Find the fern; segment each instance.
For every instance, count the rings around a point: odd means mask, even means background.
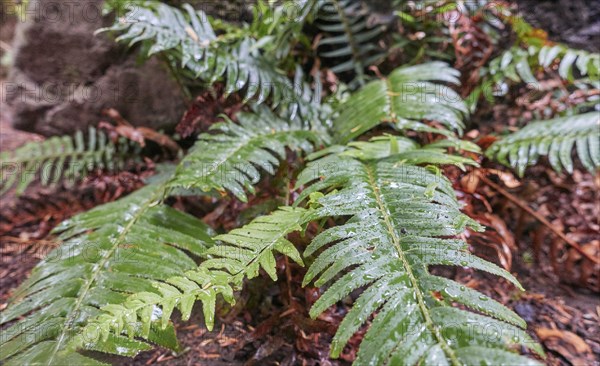
[[[275,251],[286,255],[299,264],[304,265],[299,253],[286,237],[289,233],[302,230],[302,226],[309,217],[310,211],[299,208],[283,207],[267,216],[259,217],[243,227],[214,238],[219,244],[210,248],[206,254],[210,257],[196,269],[188,271],[182,276],[174,276],[163,282],[154,282],[157,291],[134,294],[121,304],[102,307],[103,313],[90,322],[83,333],[74,343],[80,347],[89,348],[97,342],[105,342],[112,334],[148,339],[153,326],[160,318],[161,328],[165,330],[169,323],[169,319],[175,307],[180,310],[185,321],[189,318],[195,301],[201,301],[203,305],[204,319],[209,330],[213,329],[216,297],[220,294],[230,303],[234,302],[233,290],[241,288],[244,278],[253,278],[257,276],[261,267],[273,280],[277,280],[276,269]]]
[[[392,123],[397,129],[407,129],[451,135],[451,131],[431,127],[419,121],[425,120],[436,121],[461,133],[464,127],[463,118],[468,112],[465,104],[460,97],[451,88],[431,81],[440,81],[458,85],[458,79],[459,73],[442,62],[433,62],[416,66],[398,68],[391,73],[388,78],[371,82],[352,95],[348,100],[339,107],[339,115],[333,123],[334,133],[338,142],[345,143],[369,130],[383,122]]]
[[[573,76],[573,70],[576,68],[581,76],[589,76],[590,79],[598,81],[600,74],[600,54],[587,52],[587,51],[571,49],[563,45],[558,44],[553,46],[544,46],[537,51],[539,65],[547,69],[552,64],[557,57],[560,58],[558,70],[560,76],[566,80],[572,80]]]
[[[236,231],[218,238],[226,244],[215,251],[207,252],[207,247],[211,246],[210,229],[196,220],[159,203],[166,193],[181,182],[195,182],[198,178],[193,170],[205,161],[220,159],[216,166],[222,169],[227,164],[241,174],[256,173],[254,166],[240,170],[235,164],[261,164],[264,169],[271,171],[278,165],[277,158],[285,155],[285,146],[309,152],[319,137],[299,120],[284,121],[265,108],[256,113],[243,113],[238,116],[239,125],[229,121],[216,126],[221,134],[203,136],[197,150],[186,158],[175,175],[166,174],[155,183],[121,200],[97,208],[62,224],[57,230],[66,242],[57,250],[66,250],[68,255],[56,262],[50,260],[40,263],[32,276],[15,295],[14,302],[2,315],[1,324],[12,321],[25,314],[29,316],[8,329],[0,359],[15,363],[35,361],[82,363],[86,361],[67,344],[84,344],[87,349],[132,356],[150,345],[114,334],[100,342],[89,342],[89,332],[84,334],[88,341],[77,336],[89,318],[99,313],[97,308],[105,305],[116,306],[124,300],[129,291],[157,292],[166,295],[164,286],[153,291],[152,280],[167,280],[197,266],[182,250],[197,256],[211,256],[202,267],[210,269],[209,278],[221,278],[217,266],[224,266],[233,271],[236,258],[240,261],[238,266],[245,269],[242,275],[252,276],[257,267],[244,268],[246,257],[232,257],[229,253],[248,253],[241,247],[223,251],[226,246],[239,244],[228,239],[232,236],[238,235]],[[171,348],[176,348],[172,326],[165,330],[152,327],[135,328],[150,341]],[[206,176],[208,184],[229,189],[241,198],[245,197],[242,186],[226,174],[220,176],[211,170]],[[47,340],[28,340],[24,333],[46,328],[49,323],[57,331]],[[272,255],[261,249],[256,263],[273,275]],[[295,260],[302,261],[284,241],[272,241],[273,249],[283,252]],[[98,243],[99,256],[92,258],[86,258],[87,251],[81,249],[82,243]],[[230,272],[224,285],[216,284],[218,290],[227,294],[227,283],[238,284],[241,278]],[[268,220],[256,222],[249,228],[259,234],[269,226]],[[60,309],[65,317],[48,319],[48,314],[53,314]],[[249,178],[244,176],[243,184],[251,190]],[[253,242],[259,244],[249,236],[245,249]],[[62,281],[61,286],[49,287],[57,281]],[[282,221],[282,215],[275,215],[277,222]]]
[[[402,364],[537,364],[506,349],[515,345],[524,345],[542,354],[541,350],[521,328],[526,324],[514,313],[488,297],[451,280],[429,274],[429,265],[467,266],[500,276],[522,288],[510,273],[469,253],[463,241],[445,238],[457,235],[467,226],[479,228],[478,224],[461,213],[450,182],[427,169],[385,160],[361,161],[333,154],[311,163],[299,177],[298,186],[315,182],[302,192],[299,201],[317,192],[334,191],[319,199],[312,218],[339,216],[350,217],[346,223],[326,230],[313,239],[303,255],[310,256],[325,248],[310,266],[304,280],[304,286],[316,279],[315,286],[321,286],[333,282],[311,309],[309,314],[314,318],[356,289],[366,287],[340,325],[332,343],[331,356],[338,357],[351,336],[363,325],[372,314],[377,313],[361,344],[355,363],[359,365]],[[492,326],[499,333],[492,338],[481,332],[485,326]],[[453,302],[490,316],[480,315],[453,307]]]
[[[515,82],[537,83],[537,80],[533,74],[532,68],[541,67],[547,69],[558,59],[558,72],[561,77],[566,80],[573,80],[574,68],[578,71],[579,75],[588,77],[590,81],[598,82],[600,67],[600,55],[580,50],[574,50],[562,45],[540,47],[532,46],[526,49],[515,46],[508,50],[501,56],[491,61],[489,73],[491,73],[495,82],[502,82],[505,77]]]
[[[355,81],[361,85],[365,83],[364,68],[383,58],[384,52],[374,41],[384,32],[381,26],[369,27],[367,17],[368,13],[361,1],[351,0],[320,0],[318,6],[318,12],[316,22],[317,27],[327,34],[318,42],[321,49],[326,47],[332,49],[327,51],[320,50],[319,55],[324,58],[339,59],[346,59],[331,68],[331,72],[338,73],[350,71],[355,71]]]
[[[67,364],[99,364],[97,362],[73,351],[69,344],[81,330],[86,321],[99,313],[99,308],[108,304],[117,304],[125,300],[130,292],[153,291],[152,281],[166,279],[187,270],[196,269],[196,264],[186,252],[196,256],[205,256],[207,249],[214,243],[211,239],[212,231],[203,223],[190,216],[159,203],[164,193],[164,183],[160,180],[118,201],[103,205],[64,222],[55,229],[64,243],[52,253],[34,269],[30,278],[13,294],[11,304],[1,313],[0,324],[17,321],[5,330],[1,342],[0,360],[6,365],[40,364],[48,365]],[[137,351],[151,348],[146,344],[113,334],[107,342],[95,344],[93,349],[133,356]],[[176,347],[173,328],[163,329],[153,328],[149,336],[153,342]]]
[[[143,1],[111,27],[103,30],[122,33],[117,40],[144,46],[149,55],[160,53],[186,78],[207,82],[224,81],[226,93],[239,93],[259,106],[211,126],[177,167],[134,194],[65,221],[55,231],[65,243],[40,264],[16,292],[0,320],[5,329],[0,340],[0,363],[10,365],[33,364],[100,364],[88,350],[131,357],[156,345],[179,351],[171,316],[177,309],[187,321],[196,302],[201,302],[205,325],[212,331],[218,299],[233,304],[245,281],[264,273],[277,281],[276,255],[283,254],[300,265],[314,254],[302,285],[330,286],[309,311],[313,318],[357,289],[364,289],[342,322],[334,338],[330,355],[338,357],[350,338],[366,323],[371,323],[359,349],[356,364],[537,364],[513,351],[519,345],[544,354],[524,331],[525,323],[518,315],[481,293],[429,272],[430,265],[468,266],[503,278],[522,288],[509,272],[470,254],[464,242],[455,238],[467,227],[481,229],[477,223],[462,213],[451,184],[433,164],[478,165],[472,160],[446,150],[480,152],[476,145],[454,138],[464,130],[463,120],[468,113],[465,103],[447,84],[458,85],[459,72],[440,62],[396,69],[387,77],[367,83],[363,70],[383,55],[375,43],[383,29],[368,26],[367,13],[357,0],[302,0],[297,24],[285,19],[283,5],[259,2],[252,24],[238,27],[213,19],[185,4],[183,11],[155,1]],[[202,222],[162,203],[164,198],[187,189],[224,194],[228,192],[245,202],[264,172],[274,174],[288,149],[308,155],[311,162],[298,178],[296,187],[303,187],[294,207],[284,207],[220,236]],[[536,141],[534,124],[491,147],[490,156],[534,159],[548,149],[551,162],[573,168],[568,156],[575,142],[585,167],[598,167],[599,142],[590,117],[586,115],[568,119],[575,124],[550,128],[552,137]],[[2,161],[16,161],[28,168],[38,160],[49,166],[81,161],[86,168],[112,167],[112,159],[131,147],[111,144],[95,133],[86,145],[81,134],[73,140],[58,139],[2,157]],[[302,69],[308,69],[311,60],[298,65],[296,50],[311,43],[302,28],[313,21],[326,35],[319,45],[321,57],[343,61],[331,70],[338,73],[354,71],[356,83],[365,84],[332,113],[328,104],[321,105],[321,76],[313,71],[314,88],[305,83]],[[363,141],[351,141],[385,122],[400,131],[411,130],[445,135],[449,138],[423,146],[403,136],[379,136]],[[311,221],[343,223],[329,227],[313,238],[302,257],[288,236],[292,232],[302,232]],[[560,73],[570,76],[574,67],[592,77],[597,74],[591,58],[581,53],[575,57],[566,51]],[[548,48],[540,62],[560,54]],[[123,1],[108,2],[114,10],[123,10]],[[51,180],[58,180],[64,173],[56,168]],[[296,207],[310,197],[306,208]],[[287,78],[295,70],[294,82]],[[497,334],[486,333],[490,326]]]
[[[111,27],[100,30],[123,33],[116,40],[127,42],[131,45],[144,41],[151,43],[147,54],[165,53],[180,61],[182,68],[186,68],[192,72],[194,77],[199,77],[203,80],[212,83],[222,78],[225,79],[225,93],[229,94],[244,90],[246,102],[255,97],[255,102],[261,105],[270,95],[273,106],[277,106],[281,101],[292,102],[296,99],[294,86],[284,72],[280,71],[270,58],[262,55],[259,49],[269,42],[269,38],[255,39],[249,35],[236,33],[217,36],[205,12],[194,10],[189,4],[184,4],[185,12],[173,7],[154,1],[145,1],[129,12]]]
[[[586,169],[593,173],[600,167],[600,117],[596,111],[585,114],[530,123],[519,131],[508,136],[493,144],[486,152],[487,157],[494,158],[505,165],[514,167],[520,176],[524,175],[525,168],[529,165],[534,165],[540,156],[548,156],[550,164],[558,173],[565,169],[568,173],[573,173],[573,162],[571,156],[572,151],[575,144],[578,157]]]
[[[239,125],[229,120],[214,125],[210,128],[217,134],[202,134],[193,149],[180,164],[176,175],[171,183],[172,187],[196,188],[207,192],[215,189],[222,192],[227,190],[243,201],[248,200],[244,190],[254,192],[253,186],[260,178],[260,168],[274,175],[280,159],[285,158],[285,148],[309,152],[325,138],[326,134],[318,124],[310,125],[297,118],[285,121],[266,108],[260,108],[254,113],[239,113],[237,117]]]
[[[86,143],[82,131],[77,131],[73,137],[69,136],[52,137],[42,142],[29,143],[15,150],[0,153],[0,162],[2,178],[0,188],[0,195],[16,186],[17,195],[21,193],[38,177],[43,185],[55,184],[64,178],[73,181],[83,178],[91,172],[97,169],[105,169],[111,171],[123,169],[126,162],[135,159],[141,150],[138,145],[121,138],[117,143],[113,143],[104,133],[90,127]]]
[[[297,44],[309,43],[310,39],[302,31],[304,26],[313,21],[315,11],[317,7],[318,0],[285,1],[275,2],[260,0],[253,6],[254,14],[254,18],[248,29],[255,39],[270,39],[264,46],[264,54],[270,56],[274,57],[278,60],[285,60]]]

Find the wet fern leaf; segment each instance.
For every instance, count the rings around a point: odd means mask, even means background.
[[[499,303],[476,291],[449,279],[433,275],[429,271],[429,266],[436,265],[470,267],[499,276],[522,288],[513,276],[497,266],[471,254],[462,240],[452,239],[468,226],[478,229],[479,225],[462,213],[449,180],[427,169],[388,160],[356,160],[350,157],[333,154],[314,161],[299,177],[298,185],[308,185],[299,198],[300,202],[318,191],[326,195],[313,202],[315,209],[312,218],[347,217],[346,223],[328,229],[315,237],[304,253],[305,258],[317,254],[304,279],[304,286],[312,282],[318,286],[330,285],[309,311],[313,319],[357,289],[364,289],[340,325],[331,345],[331,357],[338,357],[353,334],[369,322],[369,328],[360,346],[355,365],[420,365],[509,364],[532,365],[538,363],[509,350],[522,345],[542,355],[542,349],[524,332],[525,321]],[[492,337],[484,331],[491,327],[497,332]],[[460,305],[475,312],[464,310],[453,305]]]
[[[262,170],[274,175],[281,159],[285,158],[286,149],[302,152],[310,152],[327,138],[327,133],[316,124],[305,123],[299,118],[284,120],[266,108],[259,108],[255,113],[241,113],[237,115],[238,124],[226,118],[225,122],[213,124],[211,133],[202,134],[196,144],[180,165],[175,176],[170,185],[174,187],[195,188],[207,192],[214,190],[223,192],[228,191],[242,201],[248,200],[245,191],[254,192],[253,186],[260,180]]]
[[[388,123],[400,130],[410,130],[439,133],[449,136],[453,135],[452,130],[462,133],[464,126],[463,119],[468,112],[467,107],[458,94],[449,87],[439,82],[459,85],[459,73],[443,62],[435,62],[414,66],[397,68],[387,78],[371,82],[352,94],[350,98],[338,108],[339,115],[333,123],[334,135],[338,142],[345,143],[359,136],[382,123]],[[425,120],[440,122],[446,129],[431,127],[424,123]]]
[[[197,219],[159,203],[165,191],[164,183],[158,181],[120,200],[100,206],[63,222],[55,231],[64,243],[52,252],[34,268],[31,275],[14,293],[7,308],[0,315],[0,324],[13,323],[2,332],[0,359],[5,365],[74,365],[99,364],[95,360],[77,353],[70,345],[89,320],[100,313],[99,307],[125,302],[129,294],[141,291],[154,292],[153,282],[175,276],[184,271],[196,268],[194,257],[202,257],[213,243],[211,229]],[[88,342],[91,349],[131,356],[150,348],[148,344],[114,334],[107,342]],[[173,327],[169,326],[163,329],[155,328],[148,330],[150,339],[166,347],[176,347]]]

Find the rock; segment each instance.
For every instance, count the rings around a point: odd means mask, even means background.
[[[45,135],[70,134],[77,129],[86,129],[104,119],[101,112],[104,108],[115,108],[132,124],[138,126],[142,125],[157,129],[169,128],[178,122],[185,109],[183,93],[162,62],[154,58],[141,65],[136,63],[136,55],[116,43],[105,34],[95,35],[97,29],[111,24],[113,20],[101,15],[103,0],[91,0],[68,2],[58,2],[54,0],[31,0],[27,13],[27,21],[18,23],[14,43],[14,64],[0,96],[13,108],[13,127]]]
[[[548,32],[549,38],[554,41],[564,43],[571,47],[596,52],[600,52],[600,0],[517,0],[518,9],[525,19],[534,26],[542,29]]]

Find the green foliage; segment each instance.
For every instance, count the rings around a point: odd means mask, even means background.
[[[387,78],[371,82],[356,92],[344,103],[339,108],[339,115],[334,122],[334,135],[338,142],[345,143],[369,130],[383,122],[391,123],[396,129],[439,133],[451,136],[451,131],[429,126],[420,121],[426,120],[438,122],[447,128],[453,129],[461,133],[464,127],[463,118],[468,113],[467,108],[461,97],[449,87],[435,81],[459,85],[458,72],[442,62],[433,62],[414,66],[397,68]]]
[[[220,235],[215,238],[223,243],[210,249],[208,253],[212,257],[201,264],[205,268],[212,269],[225,269],[231,274],[233,283],[239,287],[245,277],[251,279],[257,276],[261,267],[274,281],[277,279],[275,266],[276,262],[273,255],[274,251],[284,254],[299,264],[304,265],[300,255],[292,243],[285,238],[290,233],[303,230],[301,226],[306,222],[307,218],[306,210],[299,208],[282,207],[268,216],[262,216],[255,219],[249,224],[225,234]]]
[[[162,53],[179,62],[182,68],[191,71],[190,79],[199,78],[211,84],[218,80],[225,80],[225,94],[243,91],[246,101],[253,99],[259,105],[270,97],[272,105],[276,106],[282,102],[293,102],[296,97],[295,88],[284,72],[280,70],[272,58],[260,52],[262,48],[268,46],[273,37],[266,35],[258,40],[250,34],[236,29],[227,28],[231,31],[221,35],[217,35],[208,17],[204,12],[195,10],[188,4],[183,5],[185,12],[157,1],[144,1],[137,7],[133,8],[114,25],[100,31],[113,31],[122,33],[116,40],[127,42],[131,45],[144,41],[149,43],[148,55]]]
[[[9,307],[1,313],[0,324],[16,322],[4,331],[1,343],[0,361],[7,365],[35,364],[40,365],[72,365],[97,364],[97,362],[73,351],[69,344],[81,331],[88,319],[100,314],[99,308],[108,304],[118,304],[124,301],[130,293],[142,291],[153,291],[152,282],[158,280],[165,280],[184,271],[196,268],[195,261],[188,255],[205,256],[208,248],[213,245],[211,229],[195,218],[161,204],[160,200],[164,193],[164,184],[159,181],[115,202],[100,206],[64,222],[55,229],[63,243],[35,268],[30,276],[13,295]],[[94,344],[94,350],[132,356],[139,351],[151,348],[143,343],[113,334],[107,341]],[[163,329],[151,328],[149,337],[152,342],[176,345],[173,327]]]
[[[201,134],[199,140],[180,165],[176,175],[171,183],[172,187],[196,188],[207,192],[215,189],[222,192],[227,190],[243,201],[247,200],[245,190],[255,193],[253,186],[260,180],[260,169],[274,175],[280,159],[284,159],[286,155],[286,148],[302,152],[311,152],[315,146],[320,145],[327,136],[323,128],[316,123],[312,125],[298,118],[284,120],[266,108],[260,108],[254,113],[238,113],[238,124],[230,120],[212,125],[210,130],[218,132]]]
[[[312,22],[318,0],[284,1],[277,4],[270,1],[260,0],[253,7],[253,13],[254,19],[249,27],[249,31],[256,39],[265,39],[263,47],[264,54],[275,57],[278,60],[284,60],[298,44],[310,44],[310,40],[302,31],[303,27],[308,23]]]
[[[140,151],[139,145],[121,138],[117,143],[113,143],[104,133],[92,127],[88,131],[87,142],[82,131],[77,131],[73,137],[69,136],[52,137],[42,142],[35,142],[29,143],[13,151],[0,152],[0,163],[2,179],[0,189],[1,195],[16,185],[16,191],[19,195],[38,177],[43,185],[56,184],[62,179],[67,179],[73,182],[83,178],[96,169],[112,171],[123,169],[126,162],[136,158]]]
[[[379,60],[384,56],[384,52],[377,44],[376,40],[383,32],[383,28],[379,26],[369,26],[368,21],[368,11],[361,1],[351,0],[319,0],[316,25],[325,34],[319,43],[320,56],[327,59],[343,60],[331,68],[331,72],[338,73],[353,71],[355,75],[354,81],[362,85],[366,82],[364,72],[365,68]]]
[[[267,216],[261,216],[243,227],[215,237],[218,244],[210,248],[206,254],[209,258],[196,269],[185,272],[183,276],[175,276],[167,279],[163,282],[154,282],[155,291],[147,291],[134,294],[121,304],[104,306],[102,314],[89,323],[82,335],[74,342],[81,347],[90,348],[96,344],[89,339],[105,343],[111,335],[126,335],[131,339],[138,337],[149,340],[150,333],[160,319],[160,329],[167,329],[172,312],[176,308],[180,310],[184,320],[189,319],[195,301],[202,301],[205,323],[210,331],[213,327],[217,295],[221,294],[228,303],[234,303],[233,289],[241,289],[243,278],[255,278],[261,267],[273,280],[277,279],[274,252],[285,254],[299,264],[304,265],[299,253],[286,236],[290,233],[302,230],[302,226],[307,220],[309,211],[299,208],[283,207]]]
[[[539,65],[547,69],[553,63],[556,58],[560,59],[558,70],[559,74],[563,79],[572,80],[574,75],[573,71],[575,67],[581,76],[589,76],[590,79],[598,81],[600,74],[600,54],[587,52],[587,51],[571,49],[563,45],[558,44],[553,46],[543,46],[537,53]]]
[[[159,53],[185,78],[207,82],[224,81],[226,93],[239,93],[256,104],[205,132],[175,170],[154,178],[154,182],[134,194],[66,220],[55,231],[65,243],[38,265],[14,295],[0,319],[5,328],[1,341],[0,361],[4,364],[101,364],[87,350],[131,357],[155,344],[179,352],[171,317],[175,309],[188,321],[195,303],[200,301],[207,328],[213,329],[218,300],[235,303],[235,292],[262,271],[277,281],[276,255],[283,254],[299,264],[310,263],[303,285],[329,286],[309,312],[313,318],[354,291],[364,289],[339,327],[330,352],[337,358],[353,334],[372,320],[358,352],[357,365],[388,364],[538,364],[513,352],[520,345],[542,355],[541,349],[524,333],[525,321],[504,306],[477,291],[429,272],[431,265],[460,266],[486,271],[521,286],[510,273],[469,253],[466,243],[456,238],[466,228],[481,229],[477,223],[462,213],[451,184],[437,166],[451,164],[464,168],[477,163],[458,152],[479,153],[478,146],[455,138],[463,131],[467,108],[465,102],[447,84],[458,85],[459,73],[441,61],[399,68],[386,77],[364,85],[334,111],[328,103],[321,104],[321,79],[317,62],[296,51],[313,43],[303,27],[314,21],[326,37],[320,43],[321,56],[339,64],[332,68],[335,73],[355,72],[354,84],[365,83],[364,69],[381,56],[375,42],[383,30],[369,26],[367,13],[358,1],[342,0],[302,1],[293,22],[283,6],[260,1],[254,9],[254,22],[237,26],[213,19],[185,4],[183,11],[155,1],[142,1],[106,30],[121,33],[118,40],[141,45],[150,55]],[[245,202],[264,172],[274,174],[288,150],[309,155],[310,164],[298,175],[297,188],[303,187],[294,207],[283,207],[219,236],[203,222],[163,204],[163,199],[183,190],[228,193]],[[597,121],[587,115],[569,118],[571,125],[552,123],[534,129],[535,124],[492,146],[488,154],[523,164],[523,155],[532,159],[546,151],[554,165],[573,166],[566,155],[575,143],[585,167],[598,167]],[[120,147],[103,142],[84,144],[79,134],[74,143],[61,138],[43,147],[2,155],[2,161],[17,161],[28,167],[34,159],[52,164],[83,160],[85,167],[108,167]],[[287,235],[303,231],[314,220],[326,227],[312,239],[302,256]],[[396,133],[409,130],[443,135],[447,138],[424,146]],[[580,53],[574,58],[565,53],[561,74],[586,64],[588,76],[595,72]],[[551,139],[535,140],[536,129],[551,130]],[[313,87],[303,82],[304,73],[312,64]],[[108,7],[124,9],[124,1],[112,0]],[[395,135],[375,131],[391,126]],[[557,51],[547,50],[543,62]],[[355,141],[368,131],[371,138]],[[287,76],[295,71],[294,83]],[[63,173],[54,171],[54,181]],[[275,199],[288,203],[289,197]]]
[[[536,83],[537,81],[532,70],[538,67],[548,69],[558,59],[558,73],[563,79],[572,81],[574,78],[574,68],[580,77],[588,77],[590,81],[598,81],[600,69],[600,55],[581,50],[575,50],[559,44],[552,46],[545,46],[541,47],[531,46],[527,49],[525,49],[515,46],[508,50],[501,56],[491,61],[488,72],[492,74],[493,78],[496,83],[501,82],[506,78],[514,82]]]
[[[564,168],[568,173],[573,173],[573,162],[571,156],[573,147],[576,146],[577,155],[586,169],[593,173],[600,167],[600,118],[597,112],[591,112],[585,114],[554,119],[546,121],[533,122],[516,132],[494,143],[486,152],[487,157],[493,158],[506,165],[515,168],[521,177],[527,166],[535,164],[540,156],[548,156],[549,161],[554,170],[561,172]]]
[[[321,251],[310,267],[304,279],[304,286],[315,280],[315,286],[331,285],[309,311],[313,319],[356,289],[365,288],[340,325],[332,343],[331,356],[337,358],[350,338],[376,312],[375,316],[361,344],[355,363],[359,365],[394,364],[538,364],[506,350],[515,345],[524,345],[541,354],[541,350],[521,328],[526,324],[513,312],[484,295],[448,279],[432,275],[427,268],[432,265],[443,265],[469,267],[497,275],[522,288],[511,274],[492,264],[470,254],[464,242],[446,237],[458,235],[466,226],[479,228],[478,224],[461,213],[450,182],[445,178],[426,169],[388,160],[359,160],[333,154],[311,163],[299,177],[298,185],[312,184],[299,196],[299,201],[317,192],[329,193],[318,200],[313,218],[350,217],[346,223],[326,230],[314,238],[303,255],[310,256]],[[490,324],[500,333],[492,339],[481,332],[472,330],[474,325],[482,328]],[[453,302],[489,316],[480,315],[454,307]]]

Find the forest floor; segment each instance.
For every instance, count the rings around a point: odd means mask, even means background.
[[[593,176],[578,168],[571,177],[556,175],[545,163],[529,170],[525,179],[519,182],[509,175],[504,175],[490,184],[480,181],[474,191],[469,189],[464,175],[451,171],[459,197],[465,203],[468,213],[484,219],[491,235],[472,236],[472,250],[512,270],[528,291],[523,294],[507,283],[481,273],[462,269],[450,270],[443,268],[434,269],[492,297],[507,305],[527,321],[529,333],[545,347],[548,365],[600,365],[600,279],[588,262],[515,202],[526,204],[594,256],[600,257],[600,175]],[[161,349],[146,352],[133,359],[113,359],[119,364],[136,366],[157,364],[169,366],[196,365],[349,365],[353,359],[362,335],[353,337],[339,360],[329,360],[328,355],[330,340],[350,304],[342,303],[312,321],[308,316],[308,310],[319,294],[317,289],[300,287],[303,269],[281,260],[279,282],[274,284],[264,277],[252,282],[233,308],[223,307],[212,333],[202,327],[201,310],[188,322],[175,321],[183,351],[177,355]],[[9,296],[37,263],[57,244],[49,233],[53,226],[62,220],[98,204],[116,199],[138,187],[144,174],[122,173],[117,175],[91,177],[80,187],[41,188],[33,187],[23,196],[8,195],[0,198],[0,311],[6,307]],[[589,49],[597,51],[598,27],[598,6],[579,11],[578,30],[562,29],[555,18],[563,9],[548,10],[548,16],[537,16],[539,27],[551,30],[550,36],[569,35],[562,40],[578,45],[576,38]],[[41,137],[12,129],[9,111],[3,105],[0,109],[0,150],[8,150]],[[499,124],[511,117],[501,106],[489,113],[506,117],[494,120]],[[523,8],[528,9],[537,2],[522,0]],[[497,128],[493,123],[485,127],[491,130]],[[220,221],[234,220],[233,216]],[[504,187],[500,191],[494,185]]]

